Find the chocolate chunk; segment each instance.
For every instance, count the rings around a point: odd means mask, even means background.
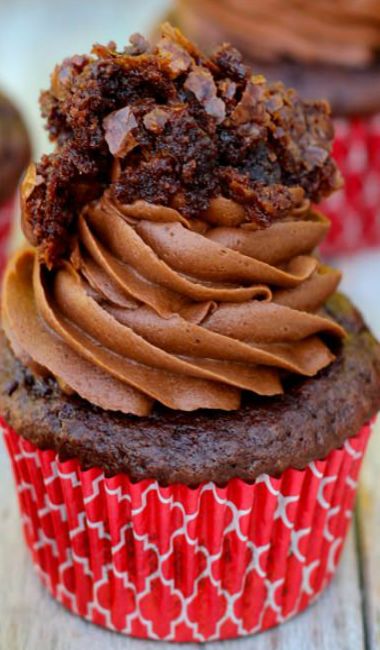
[[[236,49],[227,44],[223,44],[216,50],[212,58],[218,68],[222,70],[225,75],[229,76],[236,81],[243,81],[247,74],[247,67],[243,62],[242,54]]]
[[[235,124],[240,125],[254,122],[256,124],[264,124],[267,117],[267,112],[263,100],[265,97],[265,80],[262,76],[258,78],[254,78],[247,83],[241,99],[235,108],[231,116],[231,119]]]
[[[164,130],[165,126],[170,119],[170,115],[168,111],[164,109],[157,107],[145,115],[143,121],[145,128],[149,131],[156,133],[160,133]]]
[[[151,48],[149,43],[140,33],[134,33],[129,39],[131,45],[124,48],[124,53],[131,55],[141,55],[150,52]]]
[[[126,106],[125,108],[115,111],[110,114],[103,120],[103,124],[105,132],[105,139],[108,145],[111,154],[119,158],[123,158],[133,149],[137,146],[138,141],[133,134],[133,130],[138,126],[137,122],[130,107]]]
[[[195,66],[188,76],[184,84],[184,87],[192,92],[210,116],[216,118],[217,123],[221,123],[224,120],[226,113],[225,105],[222,99],[217,97],[217,89],[213,78],[210,72],[206,69],[199,66]]]
[[[218,88],[225,101],[229,101],[233,99],[236,93],[237,88],[237,84],[233,81],[230,79],[225,79],[223,80],[218,82]]]
[[[171,77],[176,78],[182,73],[187,71],[190,67],[192,63],[192,59],[188,52],[182,47],[178,43],[174,42],[168,38],[164,37],[157,43],[157,50],[162,60],[161,63],[169,72]]]

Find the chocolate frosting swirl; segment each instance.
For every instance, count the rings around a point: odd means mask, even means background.
[[[263,230],[250,223],[239,223],[240,206],[224,198],[215,198],[204,219],[189,221],[174,209],[141,201],[128,205],[117,203],[106,191],[101,199],[86,206],[79,219],[77,244],[69,260],[56,270],[48,271],[31,247],[17,254],[7,269],[3,293],[3,325],[16,354],[36,371],[53,373],[64,389],[72,391],[102,408],[140,415],[148,414],[156,401],[172,409],[191,410],[202,408],[234,409],[239,408],[242,390],[266,396],[283,393],[283,377],[290,373],[312,377],[335,358],[322,336],[344,337],[343,329],[321,312],[322,305],[335,290],[340,278],[340,273],[321,265],[313,251],[326,234],[329,222],[321,215],[305,206],[305,214],[291,215]]]
[[[275,61],[288,58],[307,63],[331,63],[346,66],[366,66],[374,61],[380,48],[380,0],[314,0],[307,2],[299,2],[295,0],[268,0],[264,2],[248,0],[178,0],[178,10],[180,22],[190,36],[204,44],[211,44],[226,40],[238,46],[251,60],[264,61]]]
[[[341,274],[321,265],[314,251],[326,234],[329,222],[310,205],[340,186],[340,176],[331,158],[332,129],[328,106],[322,102],[306,102],[280,84],[268,84],[261,75],[253,75],[236,50],[223,45],[208,59],[170,25],[164,25],[159,43],[153,48],[141,36],[133,36],[130,47],[119,53],[114,45],[96,46],[91,56],[71,57],[54,71],[50,90],[42,94],[42,106],[56,149],[28,171],[22,189],[23,228],[33,247],[17,253],[7,268],[3,293],[3,326],[17,356],[35,372],[53,374],[64,391],[74,392],[101,408],[146,416],[156,403],[178,410],[238,409],[244,390],[263,397],[281,394],[288,374],[312,377],[334,360],[328,339],[344,337],[343,329],[323,312],[324,303],[337,287]]]

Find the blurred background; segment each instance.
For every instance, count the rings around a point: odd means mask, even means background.
[[[164,14],[169,4],[168,0],[93,0],[89,2],[79,2],[75,0],[0,0],[0,86],[15,102],[22,112],[28,126],[32,142],[34,158],[38,158],[50,148],[39,112],[38,98],[40,90],[48,87],[50,74],[55,64],[75,53],[87,53],[95,42],[106,43],[112,39],[122,47],[128,40],[129,35],[136,31],[147,33],[151,28]]]
[[[40,90],[48,87],[50,74],[55,64],[70,54],[88,52],[94,42],[105,43],[112,39],[121,47],[126,43],[130,34],[136,31],[149,35],[157,23],[168,14],[172,6],[170,0],[95,0],[81,3],[76,0],[0,0],[0,87],[20,109],[29,131],[34,159],[38,159],[42,153],[51,150],[39,111],[38,99]],[[355,220],[348,234],[351,243],[348,250],[359,249],[355,253],[342,255],[337,262],[344,272],[343,288],[354,298],[367,315],[374,330],[380,335],[380,302],[378,284],[380,273],[380,254],[376,248],[362,250],[354,244],[358,226]],[[354,162],[357,169],[359,157],[366,154],[358,151]],[[348,222],[352,212],[346,209],[343,218]],[[375,180],[372,185],[380,194],[380,183]],[[380,206],[375,218],[380,229]],[[202,11],[202,3],[196,2],[193,7],[198,6],[198,13]],[[19,236],[13,235],[13,242],[18,241]],[[335,258],[339,252],[339,247],[334,253]],[[346,245],[341,248],[347,251]]]

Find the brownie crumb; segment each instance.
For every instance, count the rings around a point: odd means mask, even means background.
[[[132,37],[130,46],[119,52],[114,43],[94,46],[91,55],[68,58],[52,73],[50,89],[41,94],[41,107],[51,139],[56,145],[54,153],[43,157],[36,167],[35,176],[39,181],[24,197],[23,212],[25,232],[32,244],[39,246],[42,259],[50,268],[68,253],[75,234],[78,213],[86,202],[99,197],[108,187],[112,196],[123,202],[131,203],[139,199],[176,207],[189,219],[201,216],[213,197],[220,195],[233,199],[245,207],[248,218],[265,227],[307,199],[317,202],[340,186],[340,175],[330,155],[333,133],[329,107],[326,102],[305,102],[293,91],[278,83],[267,83],[263,76],[254,73],[244,64],[238,50],[224,44],[208,59],[178,31],[164,24],[160,41],[154,48],[138,35]],[[115,176],[115,159],[119,170]]]

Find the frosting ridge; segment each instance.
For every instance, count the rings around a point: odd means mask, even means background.
[[[32,248],[18,254],[7,272],[3,296],[4,328],[17,353],[55,375],[62,385],[103,408],[141,415],[149,413],[156,401],[172,409],[191,410],[202,408],[234,409],[239,408],[242,390],[268,396],[283,393],[283,377],[290,373],[312,377],[335,358],[323,337],[344,337],[342,328],[320,312],[320,307],[335,290],[340,278],[339,273],[321,265],[313,251],[326,233],[329,224],[322,215],[310,209],[301,217],[289,217],[263,230],[209,225],[206,214],[204,223],[188,222],[176,209],[142,203],[123,205],[112,199],[107,190],[101,199],[86,206],[79,218],[78,240],[70,259],[54,271],[48,271]],[[231,205],[219,204],[221,224],[228,220],[221,207],[231,213]],[[282,246],[276,249],[275,242],[280,236]],[[80,379],[83,372],[89,378],[87,383]],[[302,291],[305,284],[309,287],[305,296]]]

